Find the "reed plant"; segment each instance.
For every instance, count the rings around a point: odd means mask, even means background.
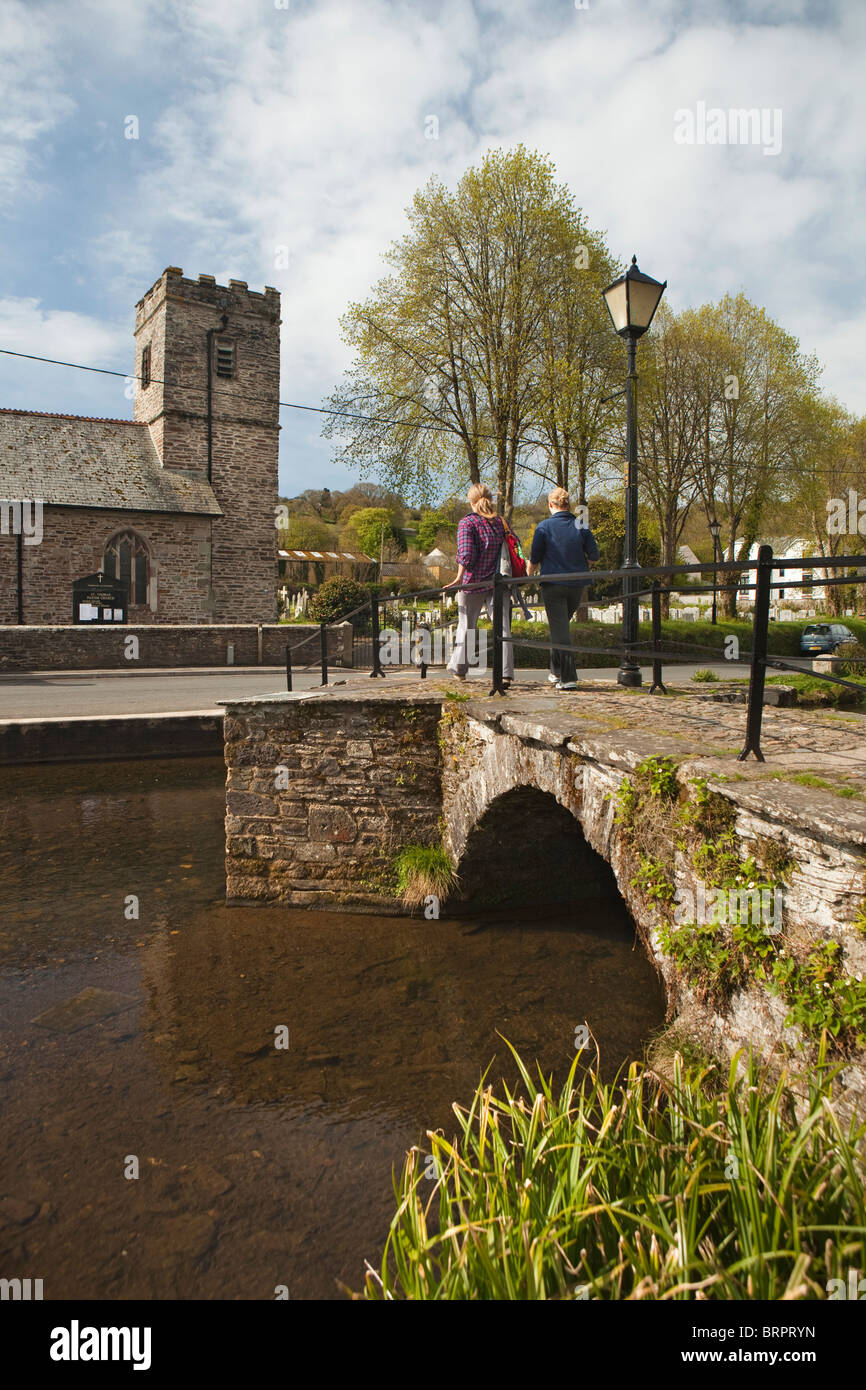
[[[513,1048],[522,1083],[515,1093],[503,1084],[498,1096],[484,1078],[467,1108],[454,1107],[460,1131],[454,1139],[429,1131],[430,1153],[412,1149],[395,1184],[397,1208],[378,1270],[368,1263],[364,1297],[376,1299],[528,1300],[533,1299],[803,1299],[827,1297],[828,1281],[866,1270],[866,1211],[861,1164],[865,1126],[843,1125],[831,1096],[832,1076],[823,1053],[806,1078],[783,1074],[772,1081],[753,1060],[725,1069],[674,1055],[665,1069],[634,1062],[609,1085],[577,1054],[558,1095],[540,1072],[537,1085]]]

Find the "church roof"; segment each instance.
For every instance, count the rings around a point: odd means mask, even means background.
[[[220,516],[222,511],[211,486],[203,477],[163,468],[146,424],[123,420],[98,419],[0,408],[0,498],[32,499],[49,505]]]

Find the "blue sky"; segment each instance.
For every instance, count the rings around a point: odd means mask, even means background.
[[[523,143],[550,155],[592,224],[606,232],[613,251],[667,282],[675,309],[743,289],[824,362],[824,389],[866,414],[866,383],[861,364],[866,331],[863,254],[866,7],[861,0],[589,0],[581,9],[571,0],[362,0],[50,0],[1,0],[0,19],[0,346],[130,371],[134,303],[168,265],[282,290],[282,399],[318,405],[349,363],[337,323],[349,300],[363,297],[382,272],[381,254],[405,229],[405,206],[433,172],[452,184],[491,147]],[[126,418],[132,411],[122,381],[0,357],[0,405]],[[771,155],[759,144],[677,144],[676,113],[699,105],[781,111],[781,149]],[[281,491],[348,484],[313,414],[282,411]],[[139,139],[125,139],[126,117],[137,116]],[[430,115],[438,118],[438,139],[424,138]]]

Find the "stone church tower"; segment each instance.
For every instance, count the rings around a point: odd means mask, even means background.
[[[209,613],[213,622],[275,622],[277,569],[275,514],[278,486],[280,296],[278,290],[250,291],[245,281],[230,280],[226,288],[205,274],[195,280],[184,278],[181,270],[170,266],[136,306],[134,420],[148,426],[163,468],[183,477],[209,483],[223,516],[210,520],[210,540],[200,543],[197,566],[207,580]]]

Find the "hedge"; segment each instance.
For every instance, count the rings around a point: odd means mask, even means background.
[[[715,626],[706,621],[690,622],[672,620],[662,623],[662,641],[674,652],[676,644],[700,648],[710,657],[719,661],[725,659],[725,639],[731,635],[737,638],[742,659],[751,651],[752,623],[742,621],[721,621]],[[573,645],[594,649],[574,654],[578,669],[597,667],[618,667],[621,658],[597,652],[598,648],[618,648],[621,642],[622,625],[592,622],[572,625],[571,634]],[[800,658],[799,639],[804,628],[818,619],[801,622],[771,622],[768,637],[768,650],[770,654]],[[545,623],[534,623],[521,620],[511,623],[514,637],[543,642],[549,641],[549,626]],[[540,649],[519,647],[515,648],[515,664],[521,668],[547,666],[546,654]],[[866,643],[866,622],[851,617],[828,620],[842,622],[852,631],[861,643]],[[651,623],[640,623],[638,639],[649,647],[652,636]],[[699,661],[702,654],[686,650],[682,656]],[[491,627],[485,620],[478,626]]]

